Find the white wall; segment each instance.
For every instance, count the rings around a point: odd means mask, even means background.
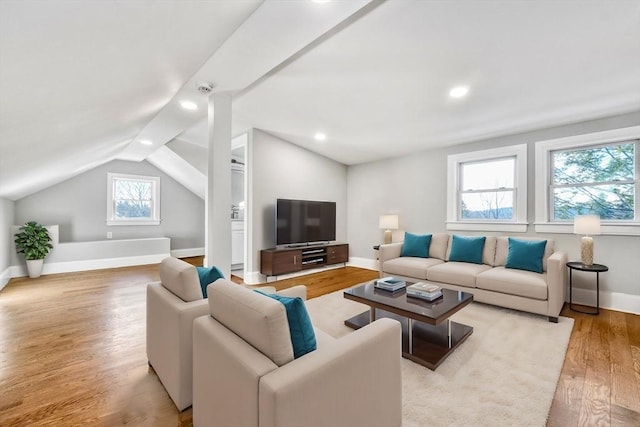
[[[14,224],[14,202],[8,199],[0,198],[0,290],[4,287],[10,278],[9,267],[11,264],[11,259],[10,252],[12,247],[13,237],[10,230],[12,225]]]
[[[336,241],[347,241],[347,167],[344,165],[258,130],[253,130],[247,158],[252,187],[247,195],[251,208],[251,218],[247,225],[252,230],[247,230],[253,249],[248,255],[246,270],[253,277],[260,270],[260,249],[275,247],[275,204],[277,198],[285,198],[330,201],[336,202]]]
[[[105,240],[107,231],[113,232],[112,239],[128,239],[162,237],[171,237],[171,249],[204,248],[204,201],[148,162],[117,161],[113,161],[15,202],[15,222],[19,225],[32,219],[46,225],[60,224],[60,242],[73,242]],[[159,176],[161,181],[161,224],[157,226],[106,226],[107,180],[107,172],[155,176]]]
[[[446,205],[446,166],[448,154],[458,153],[523,143],[528,144],[528,220],[530,224],[528,234],[533,235],[534,209],[534,143],[537,141],[636,125],[640,124],[640,112],[615,117],[486,140],[444,149],[427,151],[397,158],[348,167],[348,208],[347,212],[348,231],[347,240],[350,244],[352,257],[375,258],[372,246],[382,241],[382,231],[378,229],[378,216],[384,213],[398,213],[400,217],[400,229],[394,235],[394,240],[402,240],[403,230],[417,233],[438,232],[445,231]],[[597,263],[609,265],[610,271],[601,275],[601,288],[606,292],[640,296],[640,283],[637,279],[636,265],[640,257],[640,236],[595,236],[595,259]],[[569,234],[551,234],[539,236],[555,239],[558,247],[568,253],[570,260],[579,259],[579,237]],[[576,287],[594,289],[594,275],[582,275],[573,281]]]

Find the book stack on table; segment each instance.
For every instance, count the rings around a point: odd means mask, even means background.
[[[391,277],[385,277],[374,281],[374,286],[375,288],[393,292],[406,288],[406,283],[404,280]]]
[[[433,284],[429,284],[424,282],[419,282],[411,285],[407,287],[407,295],[413,297],[423,299],[427,301],[434,301],[442,296],[442,289],[438,286]]]

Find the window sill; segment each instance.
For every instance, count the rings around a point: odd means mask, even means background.
[[[509,232],[521,232],[523,233],[527,231],[528,224],[520,222],[468,222],[452,221],[446,223],[447,230],[474,231],[486,231]]]
[[[640,223],[612,224],[607,224],[603,223],[601,226],[601,231],[600,235],[640,235]],[[540,223],[535,223],[535,231],[539,233],[573,234],[573,223],[558,223],[542,222]]]
[[[107,226],[155,226],[160,225],[161,221],[159,220],[107,220],[106,223]]]

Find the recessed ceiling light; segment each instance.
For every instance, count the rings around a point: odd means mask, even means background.
[[[198,105],[195,103],[191,101],[187,100],[184,100],[180,101],[180,104],[183,109],[192,111],[198,109]]]
[[[450,97],[455,98],[461,98],[467,95],[469,91],[469,86],[458,86],[453,88],[452,88],[449,93]]]
[[[325,141],[327,137],[326,134],[319,132],[318,132],[314,134],[314,139],[318,141]]]
[[[143,140],[140,140],[140,144],[149,146],[154,144],[153,143],[153,142],[149,140],[145,140],[147,139]]]

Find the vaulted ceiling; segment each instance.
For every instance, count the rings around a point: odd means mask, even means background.
[[[206,98],[196,91],[196,82],[213,81],[216,90],[233,94],[234,133],[255,127],[349,165],[438,147],[640,110],[640,1],[485,1],[361,0],[328,2],[223,0],[213,1],[103,1],[99,2],[0,0],[0,197],[18,199],[113,159],[143,160],[175,137],[206,146]],[[467,97],[451,99],[447,92],[456,85],[470,86]],[[181,100],[190,100],[200,107],[194,112],[179,107]],[[313,140],[316,131],[328,135],[324,143]],[[151,146],[140,145],[142,139],[153,141]]]

